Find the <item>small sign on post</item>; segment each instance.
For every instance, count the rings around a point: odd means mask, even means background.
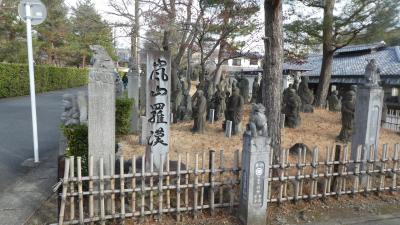
[[[31,106],[32,122],[33,134],[34,156],[34,162],[39,164],[38,138],[37,125],[36,105],[35,86],[34,71],[33,58],[32,35],[32,30],[31,26],[40,24],[46,19],[47,15],[46,8],[43,3],[39,0],[22,0],[19,5],[18,8],[19,17],[26,22],[27,36],[28,61],[29,68],[30,88]]]
[[[146,97],[146,116],[148,124],[147,126],[148,130],[147,136],[146,161],[147,167],[150,167],[149,163],[152,161],[156,169],[160,169],[161,156],[165,162],[169,147],[169,138],[170,118],[171,114],[170,109],[171,73],[170,56],[169,52],[148,52],[147,56]],[[153,160],[151,159],[151,155],[153,155]]]

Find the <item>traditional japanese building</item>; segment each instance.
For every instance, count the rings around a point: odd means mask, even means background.
[[[369,60],[376,59],[381,77],[383,88],[384,86],[386,96],[398,96],[400,85],[400,46],[387,46],[384,41],[378,43],[355,45],[347,46],[336,51],[333,60],[331,85],[335,86],[339,89],[355,84],[356,85],[362,83],[364,79],[365,68]],[[305,76],[309,76],[310,84],[311,88],[316,88],[318,84],[322,61],[322,54],[315,54],[309,56],[305,64],[301,65],[310,70],[304,73]]]

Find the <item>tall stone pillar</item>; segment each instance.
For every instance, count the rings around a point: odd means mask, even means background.
[[[131,124],[130,126],[131,132],[135,134],[138,133],[139,127],[139,95],[140,81],[139,72],[136,68],[132,68],[128,73],[128,98],[133,99],[134,103],[132,106],[131,115]]]
[[[362,151],[361,158],[362,160],[366,155],[366,159],[369,159],[371,147],[377,149],[378,145],[383,102],[384,93],[382,87],[360,86],[357,91],[354,125],[354,132],[352,138],[352,159],[356,159],[357,153],[357,147],[360,145],[365,146]]]
[[[365,74],[366,78],[366,82],[359,87],[357,91],[354,125],[354,132],[352,138],[352,149],[351,156],[353,160],[356,159],[357,153],[357,147],[360,145],[365,146],[361,153],[361,159],[369,159],[370,155],[371,147],[376,150],[378,146],[380,127],[382,112],[384,92],[378,83],[380,79],[378,74],[375,60],[371,60],[367,66]],[[365,169],[365,165],[361,165],[361,169]]]
[[[267,135],[267,127],[265,115],[264,113],[265,109],[261,104],[257,104],[253,109],[250,122],[247,126],[247,129],[243,136],[242,169],[239,211],[239,219],[246,225],[265,225],[267,217],[267,198],[268,182],[270,159],[270,139]]]
[[[88,133],[89,155],[94,157],[94,175],[99,175],[99,164],[100,158],[104,158],[104,170],[107,176],[112,165],[109,158],[115,156],[115,85],[114,66],[112,61],[102,46],[91,46],[93,53],[93,58],[94,64],[89,73],[88,94]]]

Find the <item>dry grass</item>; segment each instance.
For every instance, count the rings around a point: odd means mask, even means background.
[[[210,150],[224,150],[226,163],[233,162],[233,154],[235,150],[242,149],[242,135],[233,136],[232,138],[226,138],[222,129],[222,121],[218,121],[214,124],[206,124],[206,133],[202,134],[192,133],[190,130],[194,122],[191,121],[177,123],[171,126],[171,134],[170,147],[171,159],[176,159],[176,155],[179,153],[183,154],[188,153],[192,154],[199,153]],[[282,148],[289,148],[297,143],[303,143],[311,148],[319,146],[321,161],[324,157],[324,152],[327,147],[333,146],[336,137],[339,133],[341,128],[340,113],[331,112],[321,109],[316,109],[313,114],[305,113],[301,114],[302,121],[300,127],[295,129],[287,128],[283,129],[283,139]],[[143,155],[145,151],[145,147],[138,144],[138,135],[129,135],[120,138],[123,148],[123,155],[129,158],[135,155]],[[386,129],[381,129],[380,136],[380,145],[387,143],[392,150],[395,143],[400,143],[400,136],[396,133]],[[245,114],[243,122],[243,127],[247,123],[250,107],[248,104],[245,109]]]

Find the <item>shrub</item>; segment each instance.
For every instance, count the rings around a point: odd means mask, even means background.
[[[131,115],[133,103],[133,100],[125,97],[121,97],[116,100],[116,116],[115,114],[116,120],[116,135],[125,135],[129,133],[130,129]]]
[[[36,92],[38,93],[74,87],[82,86],[87,84],[88,70],[84,69],[65,67],[41,66],[35,66],[35,84]],[[0,98],[28,95],[29,93],[29,80],[28,65],[22,64],[14,64],[0,63]]]
[[[82,163],[82,171],[83,175],[87,175],[88,173],[88,126],[85,124],[79,124],[81,125],[76,125],[62,126],[62,130],[67,140],[68,144],[67,150],[66,151],[66,155],[69,156],[81,157]]]

